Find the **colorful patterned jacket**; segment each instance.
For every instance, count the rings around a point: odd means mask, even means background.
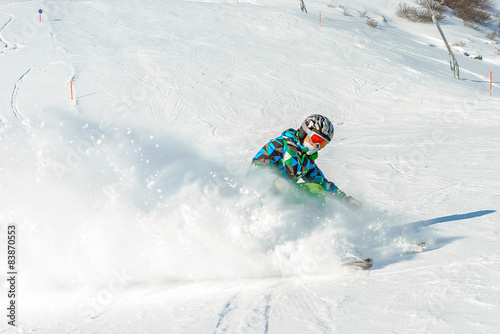
[[[252,161],[253,165],[272,170],[282,177],[295,183],[302,179],[303,181],[321,184],[325,190],[341,197],[346,196],[334,183],[327,180],[322,172],[314,162],[319,154],[307,155],[308,149],[301,144],[298,135],[298,130],[288,129],[282,133],[282,135],[272,140],[263,147],[255,156]]]

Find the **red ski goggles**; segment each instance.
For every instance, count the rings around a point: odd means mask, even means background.
[[[302,128],[307,134],[312,144],[315,145],[320,148],[324,148],[330,141],[328,138],[316,130],[307,128],[306,126],[302,126]]]

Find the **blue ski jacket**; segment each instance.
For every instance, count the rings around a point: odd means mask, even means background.
[[[259,151],[254,157],[252,161],[252,166],[262,167],[268,170],[272,170],[280,176],[295,183],[301,180],[322,185],[325,191],[332,192],[340,197],[346,196],[334,183],[327,180],[324,175],[315,162],[315,160],[318,156],[317,152],[312,155],[307,155],[308,149],[300,143],[299,135],[299,131],[294,129],[287,129],[278,137],[273,139],[264,146]]]

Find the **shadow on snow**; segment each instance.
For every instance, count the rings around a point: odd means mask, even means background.
[[[438,224],[447,222],[463,220],[480,217],[486,215],[491,214],[496,212],[496,210],[482,210],[463,214],[457,214],[426,220],[419,221],[406,224],[406,225],[394,227],[390,229],[391,234],[398,235],[411,235],[420,232],[424,228]],[[422,252],[411,252],[408,254],[401,254],[398,256],[390,258],[385,258],[377,259],[375,256],[375,264],[373,269],[380,269],[385,267],[388,265],[411,260],[416,255]],[[424,251],[430,251],[439,249],[451,243],[464,238],[465,237],[447,237],[443,238],[438,238],[433,240],[431,244],[427,243],[427,247]]]
[[[478,211],[465,214],[459,214],[441,217],[428,220],[424,220],[411,223],[401,226],[395,227],[399,232],[410,233],[415,233],[419,232],[422,228],[445,222],[456,221],[474,218],[480,217],[489,214],[496,212],[495,210],[481,210],[483,211]]]

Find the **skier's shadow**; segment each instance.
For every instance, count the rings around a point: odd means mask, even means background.
[[[419,221],[407,224],[403,226],[397,227],[401,232],[410,233],[415,233],[420,231],[420,229],[437,224],[446,222],[462,220],[474,218],[482,216],[496,212],[496,210],[481,210],[483,211],[478,211],[465,214],[459,214],[441,217],[428,220]]]
[[[459,214],[447,216],[426,220],[409,223],[401,226],[392,227],[389,232],[393,235],[410,235],[418,233],[424,228],[434,225],[446,222],[464,220],[479,217],[496,212],[496,210],[483,210],[464,214]],[[426,251],[436,250],[458,240],[463,239],[463,237],[447,237],[443,238],[438,238],[433,241],[431,245],[428,245]],[[397,262],[410,260],[413,257],[418,253],[414,254],[390,259],[384,259],[379,262],[375,261],[374,269],[379,269],[391,264],[397,263]]]

